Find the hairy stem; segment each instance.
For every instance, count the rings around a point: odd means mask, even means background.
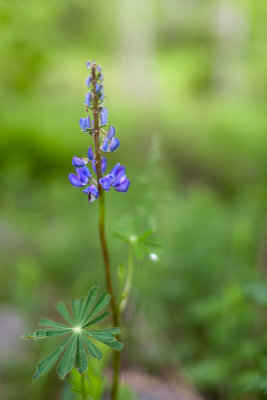
[[[98,101],[96,93],[96,65],[93,63],[92,68],[93,103],[93,110],[94,122],[93,135],[95,147],[95,155],[97,176],[99,196],[99,232],[102,251],[104,262],[107,289],[111,297],[111,304],[113,324],[114,327],[119,327],[120,323],[119,319],[120,315],[117,306],[112,284],[111,271],[109,255],[105,232],[105,199],[104,192],[99,182],[102,176],[102,163],[100,143],[100,135],[99,114]],[[119,377],[120,367],[120,352],[113,351],[113,381],[111,395],[112,400],[117,400],[118,398]]]

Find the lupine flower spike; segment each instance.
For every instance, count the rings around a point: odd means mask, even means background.
[[[110,125],[107,131],[106,125],[108,124],[108,110],[103,106],[105,97],[103,89],[103,74],[100,67],[93,62],[87,61],[87,67],[89,71],[89,75],[86,79],[85,83],[89,91],[85,96],[85,108],[88,115],[80,119],[79,124],[83,133],[88,133],[92,136],[94,143],[93,149],[91,144],[87,153],[87,157],[82,158],[74,156],[72,160],[72,165],[76,170],[76,174],[73,173],[69,174],[69,180],[72,185],[76,187],[84,187],[83,192],[88,195],[89,203],[98,198],[102,190],[109,191],[111,187],[120,192],[127,192],[130,182],[125,173],[125,167],[117,163],[106,176],[105,174],[107,167],[107,161],[103,154],[116,151],[120,145],[120,141],[115,135],[115,128]],[[96,176],[95,179],[87,165],[91,166]],[[103,168],[97,168],[98,163]]]

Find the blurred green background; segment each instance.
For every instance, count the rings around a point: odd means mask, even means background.
[[[141,214],[154,219],[163,245],[158,264],[145,259],[135,265],[134,291],[125,318],[131,331],[127,335],[124,368],[141,368],[155,375],[166,374],[189,384],[207,400],[265,399],[267,388],[267,336],[266,331],[267,279],[267,104],[266,0],[122,0],[112,1],[67,0],[63,1],[21,0],[0,0],[0,23],[1,146],[0,283],[0,376],[0,397],[4,400],[61,399],[61,386],[54,372],[32,386],[31,379],[38,358],[47,353],[49,344],[27,343],[17,340],[18,336],[34,329],[40,316],[54,317],[53,304],[60,299],[68,302],[72,297],[85,295],[92,284],[104,282],[97,227],[97,202],[89,205],[84,195],[70,186],[67,177],[72,170],[71,159],[73,155],[84,156],[90,139],[79,131],[78,119],[86,114],[83,107],[87,59],[94,59],[102,66],[105,77],[106,104],[110,113],[109,122],[114,125],[121,143],[120,151],[109,156],[110,166],[119,161],[126,166],[131,185],[128,195],[111,192],[107,195],[107,229],[114,273],[118,264],[126,258],[126,251],[112,234],[123,215]]]

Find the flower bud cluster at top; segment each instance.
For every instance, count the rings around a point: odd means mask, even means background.
[[[120,145],[119,139],[115,137],[115,128],[112,126],[106,127],[108,123],[108,110],[104,107],[105,97],[103,89],[103,74],[101,68],[93,62],[87,61],[87,67],[90,73],[85,82],[89,90],[85,97],[85,108],[88,115],[79,121],[82,132],[88,133],[93,137],[94,144],[89,147],[86,157],[81,158],[76,156],[73,157],[72,162],[73,167],[76,168],[76,174],[69,174],[69,180],[74,187],[84,187],[83,192],[88,195],[89,203],[99,197],[101,189],[109,191],[111,187],[120,192],[127,192],[130,182],[125,173],[125,167],[119,163],[114,166],[108,174],[104,175],[107,168],[107,160],[103,155],[106,153],[116,151]],[[95,178],[88,167],[91,163],[92,170],[96,176]]]

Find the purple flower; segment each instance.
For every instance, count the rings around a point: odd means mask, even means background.
[[[130,184],[130,181],[125,174],[125,167],[120,165],[120,163],[119,163],[115,165],[115,166],[111,171],[111,172],[99,180],[99,182],[104,190],[109,191],[111,186],[112,186],[118,191],[123,192],[127,192],[128,189]]]
[[[107,117],[108,115],[108,110],[104,107],[102,107],[100,111],[100,125],[106,125],[108,121]]]
[[[102,151],[107,152],[108,151],[109,143],[107,138],[105,138],[102,144]]]
[[[74,156],[72,160],[72,165],[76,168],[82,167],[86,165],[88,163],[82,158],[81,158]]]
[[[110,174],[107,174],[107,175],[99,180],[99,181],[101,185],[104,190],[109,191],[112,183],[113,178],[112,177]]]
[[[81,118],[79,121],[80,126],[82,131],[85,132],[87,132],[90,128],[91,130],[91,126],[90,117],[88,116],[89,117]]]
[[[69,180],[72,185],[76,187],[82,187],[86,185],[91,177],[92,177],[92,175],[88,168],[85,166],[81,168],[76,168],[76,171],[77,175],[73,174],[69,174]]]
[[[88,88],[90,88],[91,82],[91,77],[90,76],[88,77],[87,78],[85,82]]]
[[[120,178],[120,179],[116,181],[114,185],[113,185],[115,189],[116,190],[120,192],[127,192],[130,184],[130,180],[128,179],[127,178],[125,174],[124,176]]]
[[[114,137],[115,133],[115,128],[112,126],[109,127],[109,132],[107,136],[108,140],[110,140]]]
[[[91,185],[82,191],[87,194],[88,194],[88,198],[89,202],[93,202],[96,198],[98,198],[99,193],[95,185]]]
[[[103,85],[98,85],[100,84],[96,83],[96,94],[97,94],[101,93],[99,92],[103,90]]]
[[[108,112],[107,108],[103,107],[103,101],[105,98],[103,84],[103,74],[100,66],[93,62],[88,61],[86,64],[89,71],[89,75],[85,81],[86,85],[89,89],[85,96],[85,105],[88,111],[91,116],[99,116],[99,120],[94,128],[94,119],[90,120],[90,116],[85,117],[80,119],[79,122],[82,132],[90,133],[94,140],[98,134],[101,141],[99,146],[99,140],[96,141],[96,148],[93,150],[91,145],[87,152],[87,157],[82,158],[74,156],[72,160],[72,164],[77,172],[69,174],[69,181],[73,186],[83,188],[83,192],[88,195],[89,202],[93,201],[99,197],[98,185],[102,186],[103,190],[109,191],[111,187],[120,192],[127,192],[130,182],[125,173],[125,167],[118,163],[113,168],[109,173],[105,175],[107,167],[107,161],[105,157],[101,157],[102,178],[98,181],[97,177],[93,177],[86,165],[91,164],[93,171],[97,176],[96,164],[96,156],[100,155],[107,152],[112,152],[118,149],[120,145],[120,140],[115,137],[115,128],[110,125],[108,131],[102,127],[108,124]],[[92,76],[96,76],[96,80],[92,85]],[[95,75],[93,70],[96,68]]]
[[[90,161],[93,161],[94,159],[94,153],[91,146],[90,146],[87,153],[87,156]]]
[[[91,92],[88,92],[85,97],[85,105],[88,107],[92,106],[91,105]]]
[[[108,133],[104,139],[102,145],[102,151],[107,152],[112,152],[118,149],[120,145],[120,140],[114,137],[115,133],[115,128],[112,126],[110,126]]]
[[[125,176],[125,167],[123,166],[119,163],[117,163],[113,168],[110,173],[112,177],[116,180],[120,179],[124,174]]]
[[[120,143],[119,139],[115,138],[116,137],[113,137],[110,142],[108,148],[108,150],[112,152],[113,151],[117,150],[119,148],[120,144]]]

